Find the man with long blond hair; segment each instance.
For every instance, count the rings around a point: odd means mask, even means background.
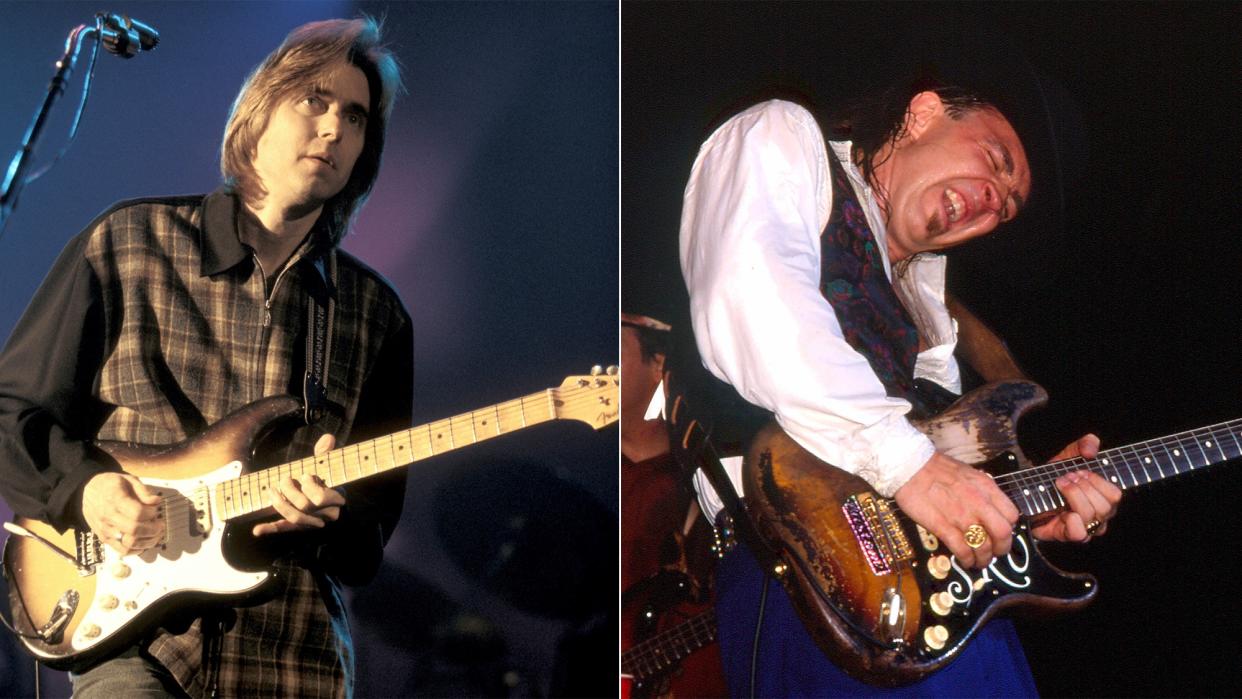
[[[298,28],[247,78],[232,108],[222,147],[223,186],[212,194],[132,200],[110,207],[67,245],[0,354],[0,491],[17,514],[92,533],[122,554],[138,554],[160,544],[166,531],[158,494],[93,445],[95,440],[167,445],[194,437],[231,412],[263,396],[304,393],[304,384],[322,383],[322,391],[306,391],[323,413],[270,450],[279,462],[329,450],[338,441],[368,439],[410,424],[413,336],[410,319],[395,291],[379,275],[337,247],[375,182],[400,75],[373,19],[317,21]],[[130,647],[73,674],[75,696],[343,696],[353,692],[353,653],[340,585],[363,585],[375,575],[402,508],[406,475],[398,469],[345,488],[331,489],[316,477],[285,477],[267,496],[273,517],[240,532],[277,553],[270,596],[245,607],[180,609]]]

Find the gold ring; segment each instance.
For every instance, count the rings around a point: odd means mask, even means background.
[[[967,545],[973,549],[977,549],[983,545],[987,540],[988,536],[986,531],[981,525],[976,523],[969,526],[963,533]]]
[[[1097,519],[1094,519],[1085,525],[1085,529],[1088,536],[1093,536],[1102,524],[1101,520]]]

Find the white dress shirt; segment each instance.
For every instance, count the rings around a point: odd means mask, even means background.
[[[891,280],[884,222],[870,188],[850,159],[850,142],[826,142],[815,119],[804,107],[775,99],[755,106],[731,118],[711,135],[698,152],[685,192],[680,232],[680,260],[691,299],[692,324],[703,363],[713,374],[732,385],[743,398],[773,412],[784,432],[819,459],[864,478],[882,495],[891,496],[933,455],[934,445],[905,418],[912,405],[903,399],[890,397],[866,360],[846,342],[835,313],[820,291],[820,237],[832,210],[832,180],[827,157],[836,157],[845,167],[884,260],[885,270]],[[955,360],[956,326],[944,304],[945,260],[940,255],[915,257],[895,286],[927,349],[919,354],[915,373],[960,394],[960,378]],[[714,518],[720,504],[700,473],[696,479],[708,516]],[[740,493],[739,463],[728,468]]]

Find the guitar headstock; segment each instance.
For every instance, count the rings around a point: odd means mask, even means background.
[[[619,370],[615,365],[604,369],[599,366],[594,366],[590,375],[568,376],[558,388],[551,389],[554,399],[556,418],[577,420],[587,423],[595,429],[600,429],[618,420],[620,407],[620,381]]]

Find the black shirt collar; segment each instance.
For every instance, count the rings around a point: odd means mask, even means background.
[[[241,200],[238,195],[223,187],[205,196],[203,203],[203,220],[201,237],[202,263],[201,273],[204,277],[218,274],[252,259],[250,249],[241,242],[239,229]],[[302,261],[313,261],[322,259],[331,248],[331,237],[327,229],[327,216],[321,215],[309,233],[311,250]],[[329,286],[321,274],[311,275],[319,279],[325,286]],[[328,289],[329,294],[335,295],[335,289]]]

